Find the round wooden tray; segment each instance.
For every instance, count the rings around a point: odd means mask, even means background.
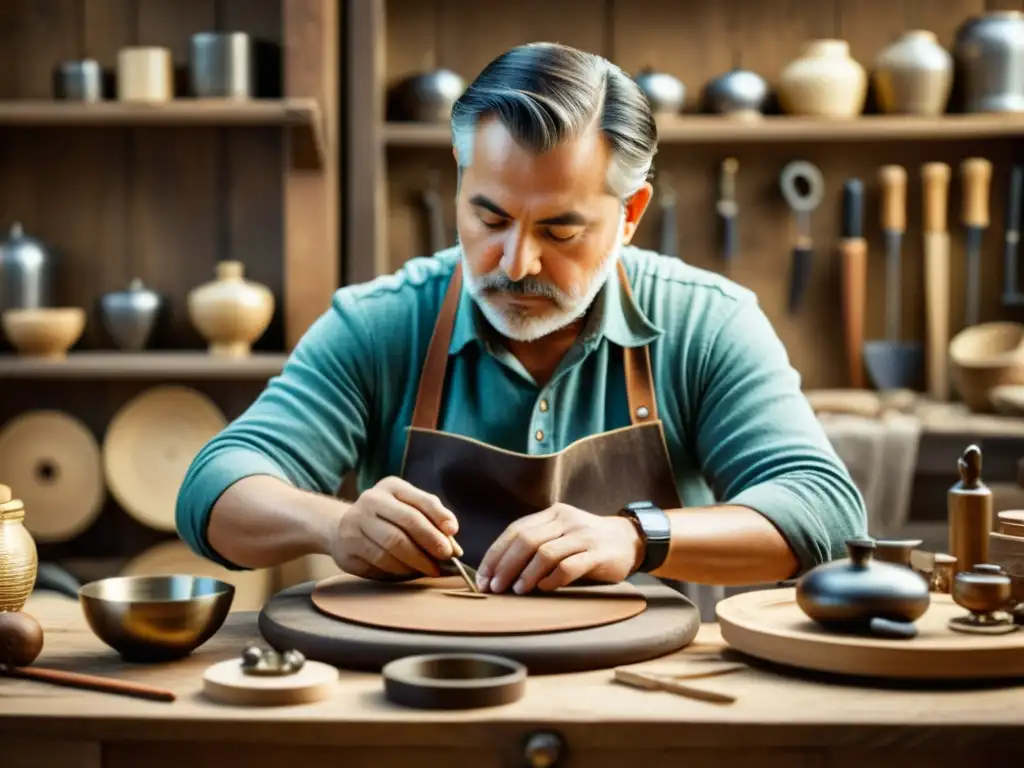
[[[336,667],[308,660],[296,674],[279,677],[248,675],[242,670],[240,657],[212,664],[203,673],[203,692],[205,696],[220,703],[236,706],[280,706],[304,704],[326,700],[335,690],[340,675]]]
[[[380,671],[385,664],[404,656],[441,653],[479,653],[507,657],[524,665],[530,674],[549,674],[607,668],[654,659],[681,649],[693,641],[700,626],[699,610],[687,598],[648,575],[630,578],[647,600],[647,609],[638,615],[612,624],[576,630],[510,635],[467,635],[412,632],[361,625],[325,615],[316,609],[310,597],[316,582],[308,582],[284,590],[271,599],[259,614],[259,628],[265,640],[280,652],[291,649],[300,650],[307,658],[354,670]]]
[[[909,680],[944,680],[995,679],[1024,676],[1024,629],[1002,635],[975,635],[956,632],[947,628],[948,619],[967,614],[949,595],[933,592],[930,608],[917,622],[918,637],[908,640],[896,640],[832,633],[813,622],[801,611],[795,600],[795,588],[784,588],[739,594],[720,602],[715,608],[723,639],[735,650],[766,661],[814,671],[848,675]]]
[[[156,386],[146,390],[124,405],[111,420],[103,444],[103,459],[107,482],[111,491],[125,511],[147,526],[164,531],[175,531],[175,504],[180,487],[189,466],[202,447],[226,425],[226,418],[213,402],[201,392],[181,386]]]

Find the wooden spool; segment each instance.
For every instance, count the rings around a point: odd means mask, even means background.
[[[967,610],[955,604],[949,595],[932,593],[930,608],[917,622],[918,636],[907,641],[829,632],[808,618],[797,605],[793,587],[738,594],[721,602],[715,607],[723,639],[735,650],[766,661],[808,670],[847,675],[909,680],[949,680],[1014,678],[1024,676],[1024,631],[1000,635],[970,635],[950,630],[947,625],[951,618],[967,615]]]
[[[203,694],[215,702],[236,706],[289,706],[323,701],[334,693],[339,677],[337,668],[308,659],[299,671],[289,675],[277,676],[249,675],[242,669],[240,657],[214,664],[206,669],[203,676]]]

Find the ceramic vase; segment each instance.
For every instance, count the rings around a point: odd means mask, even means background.
[[[10,488],[0,485],[0,612],[16,612],[22,610],[35,585],[38,568],[38,560],[37,549],[33,538],[24,525],[25,512],[23,502],[12,498]]]
[[[261,337],[268,327],[274,312],[275,302],[272,292],[265,286],[246,279],[244,275],[244,265],[238,261],[224,261],[217,264],[215,280],[193,289],[188,296],[188,310],[192,324],[209,345],[209,352],[214,355],[228,357],[244,357],[250,353],[252,344]]]
[[[163,303],[160,295],[146,287],[141,279],[134,278],[125,289],[104,294],[100,300],[100,307],[103,323],[109,335],[120,349],[137,351],[145,348],[149,340]]]
[[[819,39],[806,43],[800,55],[784,67],[779,77],[778,100],[784,112],[795,115],[829,118],[852,118],[862,113],[867,93],[867,74],[864,68],[851,57],[848,42],[836,39]]]
[[[881,51],[875,62],[874,83],[880,108],[882,112],[931,116],[941,115],[945,112],[953,82],[953,59],[950,53],[941,45],[933,32],[922,30],[913,30],[905,33]]]
[[[953,47],[953,53],[956,63],[958,90],[962,90],[963,106],[965,112],[1024,112],[1024,13],[1017,11],[996,11],[968,19],[957,31]]]

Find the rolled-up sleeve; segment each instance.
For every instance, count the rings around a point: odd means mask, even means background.
[[[367,440],[369,414],[374,384],[373,343],[357,310],[342,290],[337,293],[330,309],[312,324],[291,354],[280,375],[274,377],[248,409],[203,447],[192,462],[179,491],[176,507],[176,526],[180,537],[199,555],[237,571],[242,569],[210,548],[206,531],[214,504],[229,487],[243,478],[256,475],[270,475],[302,489],[322,493],[335,493],[345,475],[357,466]]]
[[[844,554],[845,539],[866,533],[866,512],[864,500],[801,390],[801,377],[790,363],[786,349],[755,298],[740,299],[710,336],[702,355],[697,378],[696,445],[703,472],[720,502],[750,508],[770,519],[798,557],[802,572]]]

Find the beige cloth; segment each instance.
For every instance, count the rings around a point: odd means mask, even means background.
[[[867,534],[876,537],[894,536],[899,534],[909,517],[913,483],[917,462],[921,429],[920,420],[915,416],[895,411],[884,411],[876,418],[844,414],[820,413],[819,418],[833,447],[846,466],[866,502],[868,525]]]

